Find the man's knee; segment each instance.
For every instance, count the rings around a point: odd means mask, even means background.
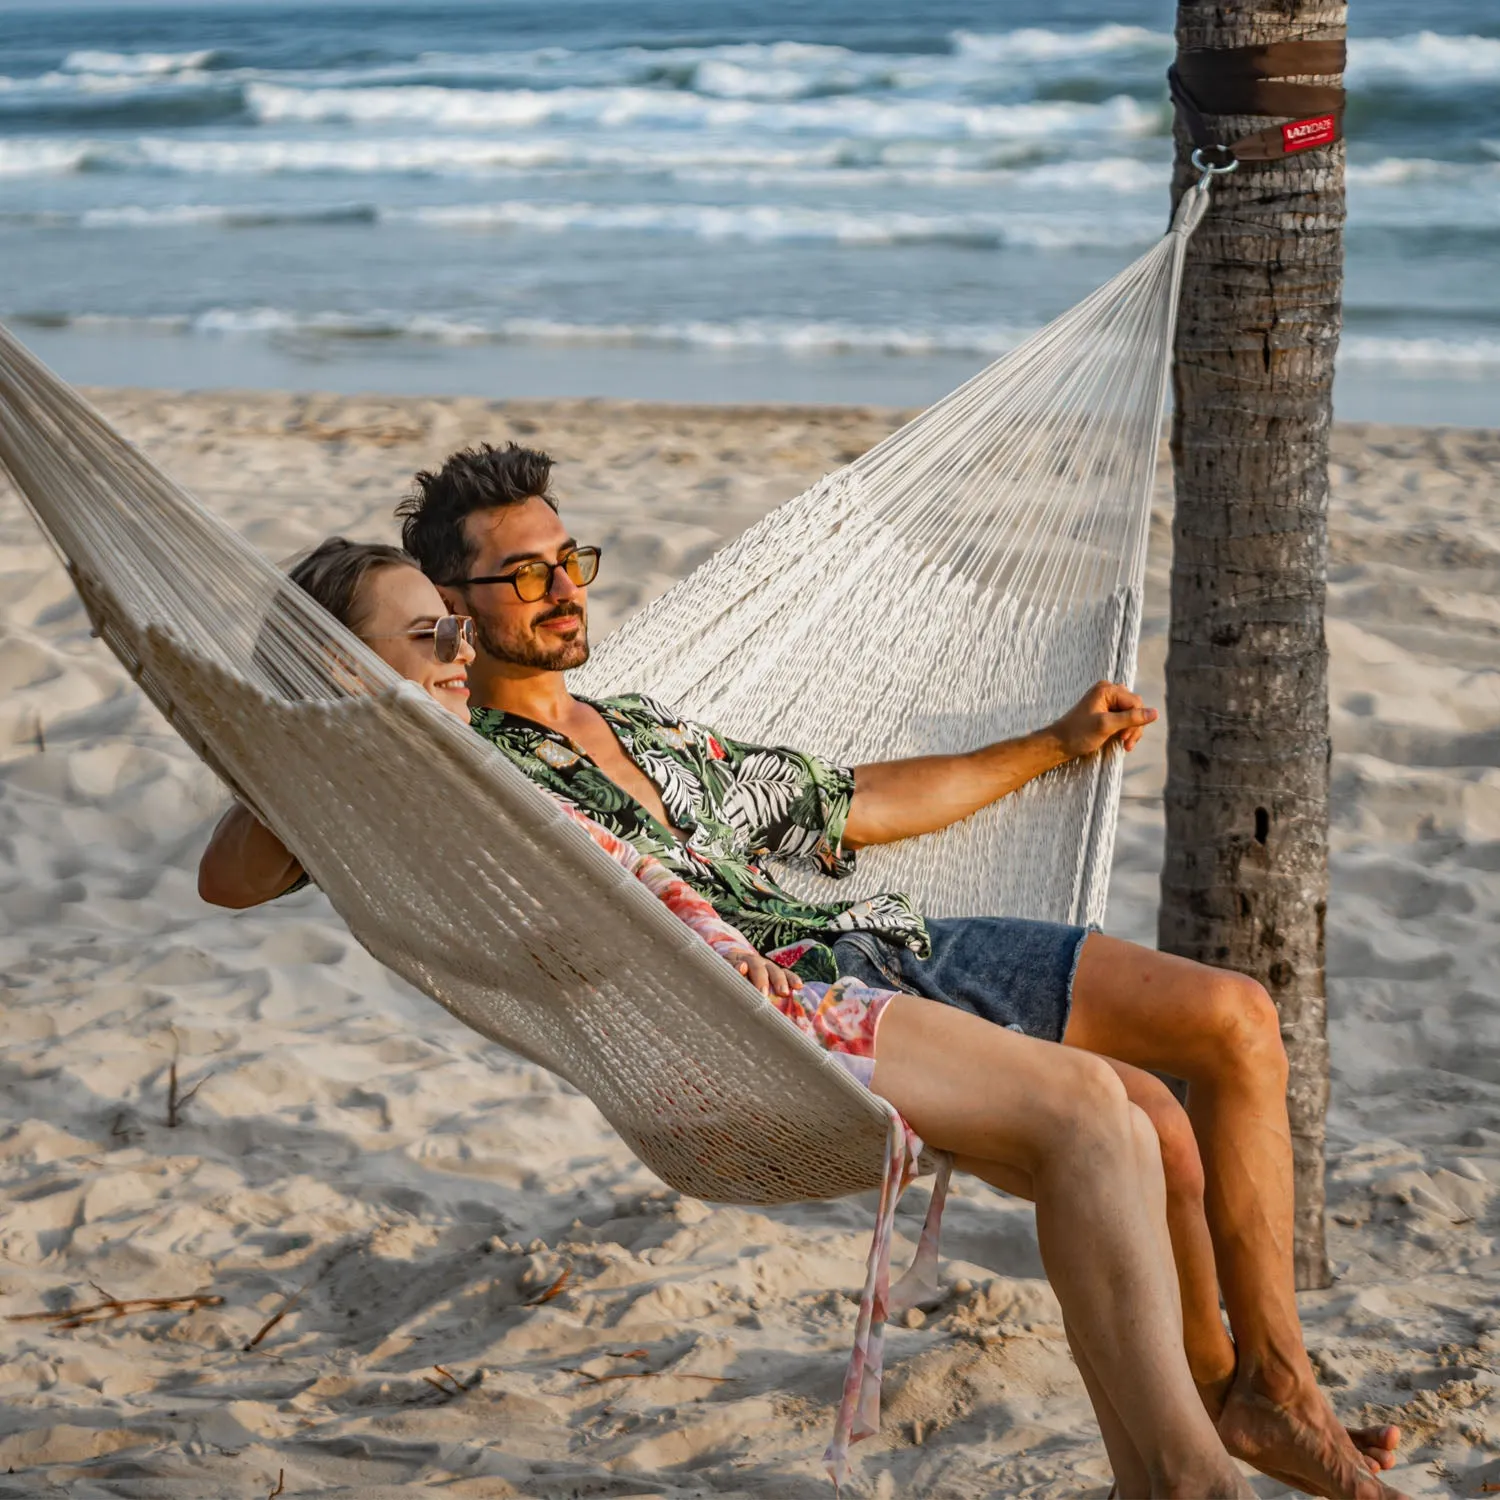
[[[1207,992],[1204,1023],[1220,1063],[1263,1079],[1279,1075],[1284,1087],[1287,1065],[1277,1009],[1263,985],[1249,977],[1229,970],[1207,969]]]

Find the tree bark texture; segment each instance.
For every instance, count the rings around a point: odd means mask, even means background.
[[[1176,490],[1170,641],[1165,684],[1169,728],[1165,859],[1159,927],[1161,949],[1248,974],[1264,984],[1278,1007],[1290,1068],[1289,1105],[1295,1157],[1296,1213],[1295,1260],[1299,1288],[1327,1286],[1323,1176],[1328,1077],[1324,967],[1330,746],[1324,620],[1327,555],[1328,452],[1334,360],[1341,323],[1344,148],[1342,142],[1268,162],[1249,162],[1214,183],[1211,207],[1190,245],[1176,337],[1172,447]],[[1180,50],[1343,38],[1347,7],[1336,0],[1178,0],[1177,39]],[[1210,120],[1226,143],[1279,120],[1227,115]],[[1174,196],[1197,178],[1179,121]],[[1338,84],[1326,75],[1298,81]]]

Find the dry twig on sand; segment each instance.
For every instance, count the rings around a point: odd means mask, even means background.
[[[6,1320],[13,1322],[49,1322],[59,1331],[147,1312],[162,1311],[193,1311],[201,1308],[221,1306],[225,1298],[212,1294],[189,1294],[184,1296],[117,1299],[94,1285],[106,1301],[82,1307],[71,1307],[55,1311],[8,1315]]]
[[[169,1067],[169,1083],[168,1106],[166,1124],[169,1128],[176,1128],[180,1122],[182,1111],[206,1082],[213,1076],[212,1072],[207,1074],[185,1093],[179,1093],[177,1062],[175,1055]]]
[[[565,1289],[571,1274],[571,1267],[564,1269],[560,1275],[546,1288],[537,1295],[529,1299],[525,1305],[532,1306],[540,1305],[554,1299]]]
[[[593,1384],[602,1384],[610,1381],[658,1378],[669,1378],[695,1380],[713,1383],[732,1383],[737,1377],[725,1377],[666,1370],[624,1371],[597,1375],[578,1367],[559,1367],[565,1372],[577,1375]]]
[[[445,1367],[434,1364],[433,1369],[443,1378],[440,1380],[424,1374],[421,1378],[446,1398],[451,1399],[465,1394],[482,1383],[484,1376],[483,1368],[478,1369],[466,1380],[462,1380]]]
[[[304,1296],[336,1266],[343,1258],[369,1243],[370,1236],[367,1235],[343,1247],[334,1253],[317,1273],[300,1287],[287,1295],[278,1308],[243,1347],[244,1353],[254,1350],[271,1331],[294,1309]]]
[[[244,1352],[248,1352],[256,1348],[261,1342],[283,1319],[297,1304],[305,1293],[315,1283],[309,1282],[286,1296],[280,1306],[244,1346]]]
[[[275,1500],[284,1493],[285,1486],[284,1481],[284,1469],[278,1470],[278,1479],[275,1487],[268,1495],[267,1500]]]

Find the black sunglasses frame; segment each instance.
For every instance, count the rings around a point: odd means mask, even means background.
[[[582,557],[591,555],[593,559],[593,570],[586,579],[575,578],[571,572],[566,575],[578,587],[587,587],[596,579],[602,555],[600,547],[591,545],[572,549],[555,563],[547,563],[545,559],[536,559],[521,565],[507,574],[481,576],[455,580],[444,586],[455,588],[494,584],[510,584],[520,602],[536,603],[546,598],[550,591],[556,570],[561,568],[567,571],[569,564]],[[522,574],[539,567],[547,567],[546,581],[542,591],[533,599],[525,599],[515,581]]]

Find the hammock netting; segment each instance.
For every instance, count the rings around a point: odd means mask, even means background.
[[[642,690],[736,737],[808,746],[844,764],[969,749],[1030,731],[1056,717],[1101,677],[1129,684],[1135,672],[1149,516],[1183,248],[1204,202],[1196,190],[1185,199],[1174,232],[1104,287],[876,447],[768,515],[604,641],[571,683],[586,695]],[[1120,757],[1108,755],[1062,769],[941,833],[861,852],[854,894],[907,890],[929,916],[1008,915],[1097,924],[1103,915],[1118,802]],[[804,894],[848,901],[851,884],[788,867],[777,875]]]
[[[798,1032],[500,754],[392,671],[235,532],[201,506],[0,329],[0,460],[68,568],[97,632],[194,751],[290,846],[364,947],[476,1031],[561,1076],[589,1096],[637,1155],[669,1185],[701,1199],[759,1205],[838,1196],[881,1185],[887,1250],[901,1155],[895,1113]],[[1047,722],[1102,676],[1129,682],[1134,670],[1153,472],[1186,239],[1207,206],[1204,185],[1187,193],[1165,238],[1099,291],[857,460],[766,517],[598,647],[573,684],[579,692],[646,691],[739,738],[801,746],[849,762],[974,748]],[[1001,913],[1083,922],[1102,917],[1119,786],[1118,756],[1106,755],[1052,773],[948,831],[859,855],[859,888],[909,890],[930,915]],[[873,1371],[864,1369],[865,1415],[879,1372],[877,1304]],[[790,869],[788,878],[815,892],[822,878]]]

